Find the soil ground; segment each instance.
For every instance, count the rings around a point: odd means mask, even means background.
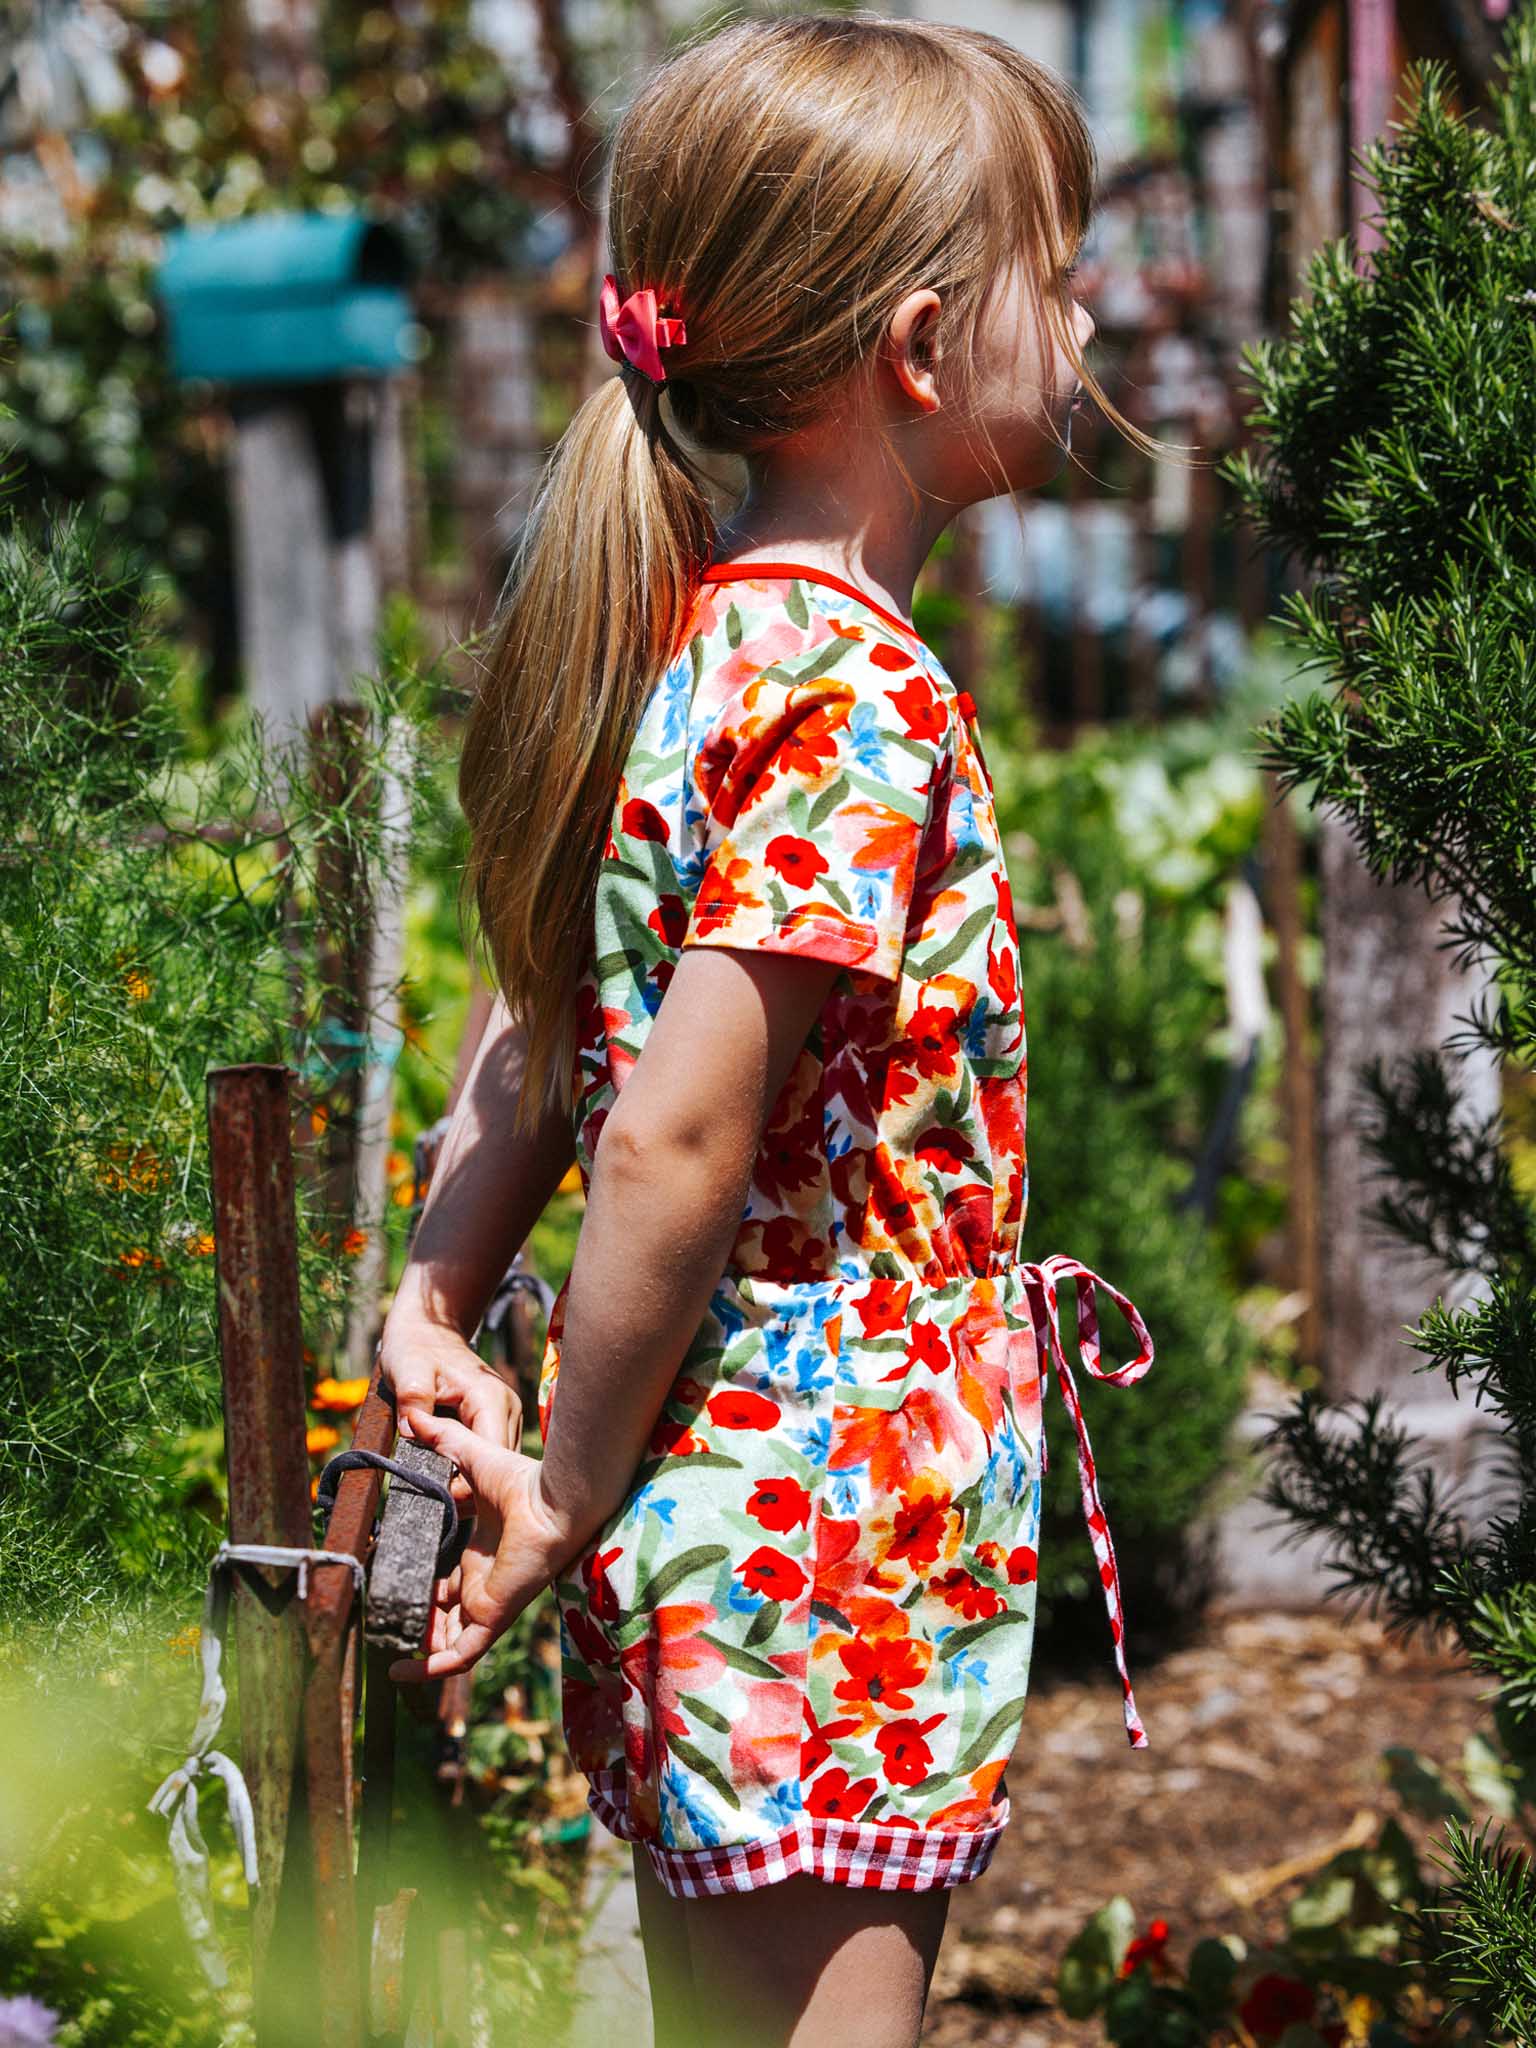
[[[1454,1769],[1467,1734],[1486,1725],[1486,1679],[1466,1669],[1452,1650],[1392,1639],[1378,1622],[1340,1610],[1215,1612],[1192,1644],[1131,1668],[1149,1746],[1136,1752],[1127,1743],[1110,1655],[1080,1680],[1036,1671],[1018,1750],[1006,1774],[1013,1817],[987,1873],[956,1890],[928,2009],[923,2048],[1061,2048],[1104,2041],[1099,2021],[1073,2022],[1060,2013],[1053,1988],[1059,1958],[1087,1917],[1117,1892],[1131,1900],[1140,1932],[1157,1915],[1170,1923],[1169,1953],[1180,1964],[1204,1936],[1236,1931],[1252,1944],[1282,1935],[1287,1905],[1308,1880],[1276,1869],[1303,1856],[1325,1861],[1365,1812],[1375,1824],[1395,1815],[1423,1852],[1442,1830],[1408,1815],[1386,1785],[1379,1752],[1400,1743]]]

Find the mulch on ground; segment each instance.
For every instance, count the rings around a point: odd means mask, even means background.
[[[1131,1900],[1140,1932],[1159,1915],[1170,1924],[1169,1953],[1181,1966],[1199,1939],[1233,1931],[1253,1945],[1283,1936],[1287,1906],[1308,1881],[1283,1869],[1306,1857],[1322,1863],[1369,1816],[1398,1819],[1422,1851],[1443,1831],[1406,1813],[1388,1787],[1379,1757],[1387,1745],[1407,1745],[1454,1770],[1466,1735],[1487,1726],[1486,1678],[1466,1669],[1453,1649],[1391,1639],[1378,1621],[1340,1611],[1216,1612],[1192,1644],[1132,1668],[1149,1747],[1135,1752],[1126,1741],[1112,1664],[1077,1681],[1036,1670],[1018,1749],[1006,1775],[1014,1815],[987,1873],[956,1890],[928,2009],[923,2048],[1058,2048],[1104,2040],[1098,2021],[1073,2022],[1057,2007],[1054,1984],[1060,1956],[1090,1914],[1119,1892]]]

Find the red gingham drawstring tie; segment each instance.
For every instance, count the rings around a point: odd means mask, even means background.
[[[1124,1653],[1123,1613],[1114,1547],[1098,1493],[1094,1463],[1084,1416],[1062,1342],[1057,1295],[1058,1284],[1067,1278],[1077,1282],[1078,1345],[1082,1362],[1092,1377],[1128,1385],[1141,1377],[1153,1361],[1154,1347],[1142,1318],[1133,1304],[1100,1276],[1068,1256],[1056,1255],[1023,1267],[1037,1340],[1046,1343],[1054,1360],[1062,1394],[1076,1427],[1082,1500],[1105,1599],[1124,1698],[1124,1719],[1132,1748],[1149,1746],[1147,1737],[1137,1712]],[[1123,1314],[1140,1347],[1135,1358],[1117,1368],[1102,1369],[1095,1292],[1101,1287]],[[1041,1437],[1041,1473],[1048,1469],[1043,1429]]]

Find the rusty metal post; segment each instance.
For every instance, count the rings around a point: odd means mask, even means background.
[[[287,1073],[283,1068],[251,1065],[212,1070],[207,1085],[231,1542],[307,1546],[312,1542]],[[302,1802],[293,1798],[307,1654],[292,1570],[245,1567],[236,1577],[233,1606],[244,1767],[253,1800],[261,1881],[252,1909],[252,1957],[258,2036],[263,2048],[292,2037],[289,1990],[302,1976],[303,1930],[290,1912],[279,1913],[301,1844]]]

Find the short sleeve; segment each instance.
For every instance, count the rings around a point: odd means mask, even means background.
[[[849,636],[756,675],[728,699],[704,736],[692,765],[693,788],[704,805],[704,868],[682,943],[786,952],[818,958],[892,981],[899,975],[922,842],[938,788],[952,770],[951,702],[912,654],[893,642]]]

